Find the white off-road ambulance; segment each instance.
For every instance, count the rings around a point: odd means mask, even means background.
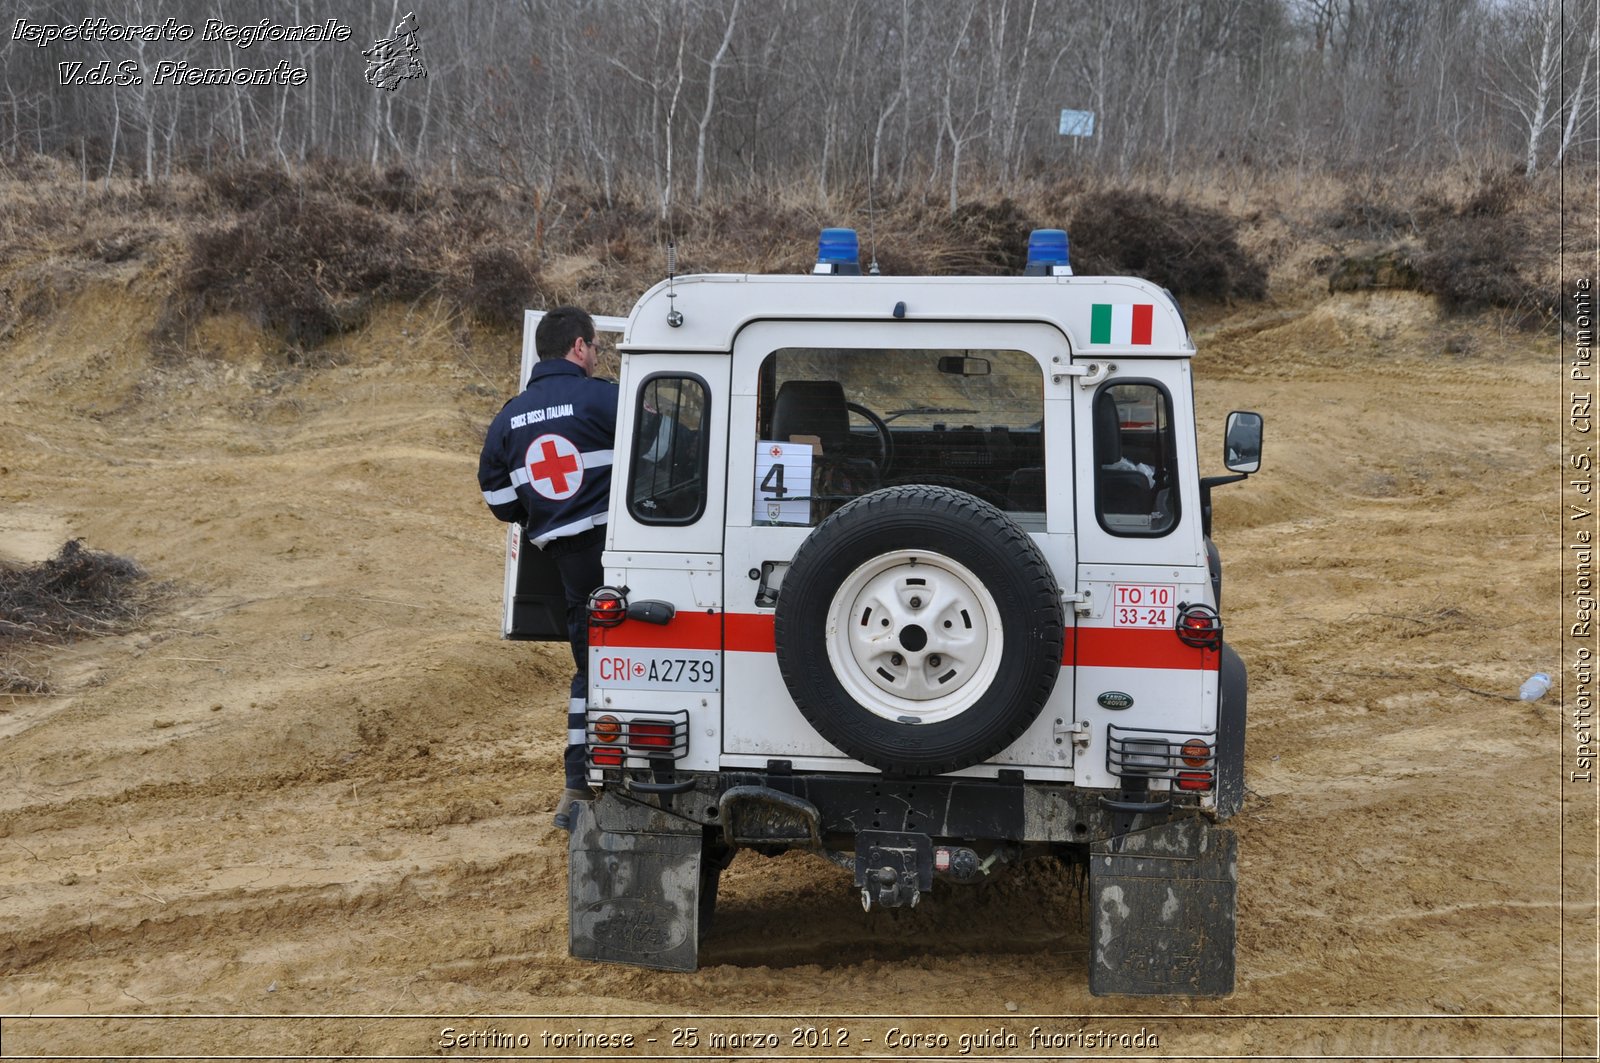
[[[602,587],[592,596],[587,741],[595,800],[577,807],[570,839],[570,949],[578,957],[677,970],[694,969],[722,871],[737,852],[809,851],[847,868],[864,907],[909,907],[1047,855],[1087,870],[1090,988],[1096,993],[1222,995],[1233,989],[1237,844],[1222,822],[1242,805],[1246,701],[1245,666],[1223,639],[1221,566],[1210,538],[1210,489],[1259,469],[1263,423],[1257,413],[1231,413],[1221,439],[1228,476],[1200,477],[1191,375],[1192,343],[1179,308],[1166,290],[1137,278],[1072,276],[1064,232],[1036,231],[1022,277],[863,276],[852,231],[824,230],[813,274],[672,276],[643,295],[627,318],[598,322],[621,333],[621,395]],[[504,636],[565,639],[560,581],[513,527],[509,540]],[[522,379],[533,361],[530,311]]]

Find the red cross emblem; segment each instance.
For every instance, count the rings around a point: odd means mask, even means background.
[[[583,469],[580,452],[571,442],[559,435],[548,434],[536,438],[529,446],[525,460],[531,487],[542,497],[558,501],[571,497],[583,482]]]

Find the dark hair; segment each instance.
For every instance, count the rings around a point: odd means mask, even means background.
[[[595,327],[591,315],[582,309],[574,306],[563,306],[547,312],[537,327],[535,335],[535,347],[540,361],[564,358],[579,337],[592,344],[595,338]]]

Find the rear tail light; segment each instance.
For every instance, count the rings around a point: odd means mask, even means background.
[[[1198,739],[1191,739],[1183,744],[1180,753],[1182,764],[1188,768],[1209,770],[1193,771],[1179,770],[1175,782],[1178,789],[1197,791],[1209,790],[1212,786],[1213,776],[1209,769],[1212,763],[1212,748],[1206,743]]]
[[[1176,623],[1176,631],[1179,638],[1187,645],[1202,649],[1217,650],[1221,647],[1223,628],[1222,623],[1216,610],[1204,604],[1185,604],[1180,606]]]
[[[1107,727],[1107,770],[1120,778],[1167,779],[1180,791],[1208,791],[1214,788],[1216,757],[1213,734],[1203,732],[1204,737],[1148,729],[1130,728],[1113,724]]]
[[[621,767],[628,756],[677,759],[686,755],[688,748],[688,715],[685,710],[667,716],[625,719],[609,714],[591,718],[588,727],[589,759],[597,766]]]
[[[610,586],[602,586],[593,592],[588,599],[588,620],[591,627],[609,628],[619,626],[627,617],[627,604],[624,591]]]
[[[624,753],[622,747],[606,748],[596,748],[595,743],[612,744],[618,742],[622,733],[621,723],[615,716],[605,715],[594,720],[589,729],[591,740],[591,759],[595,765],[615,767],[622,765]]]
[[[630,723],[628,741],[631,748],[668,749],[672,747],[674,738],[673,727],[670,722],[635,720]]]

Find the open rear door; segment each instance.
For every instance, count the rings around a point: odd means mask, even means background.
[[[545,641],[568,641],[565,599],[559,574],[553,562],[525,539],[521,524],[511,524],[507,531],[502,627],[502,638],[514,640]],[[522,348],[517,387],[519,392],[525,387],[537,359],[535,332],[544,311],[525,310]],[[616,317],[594,317],[597,332],[623,333],[627,319]]]

